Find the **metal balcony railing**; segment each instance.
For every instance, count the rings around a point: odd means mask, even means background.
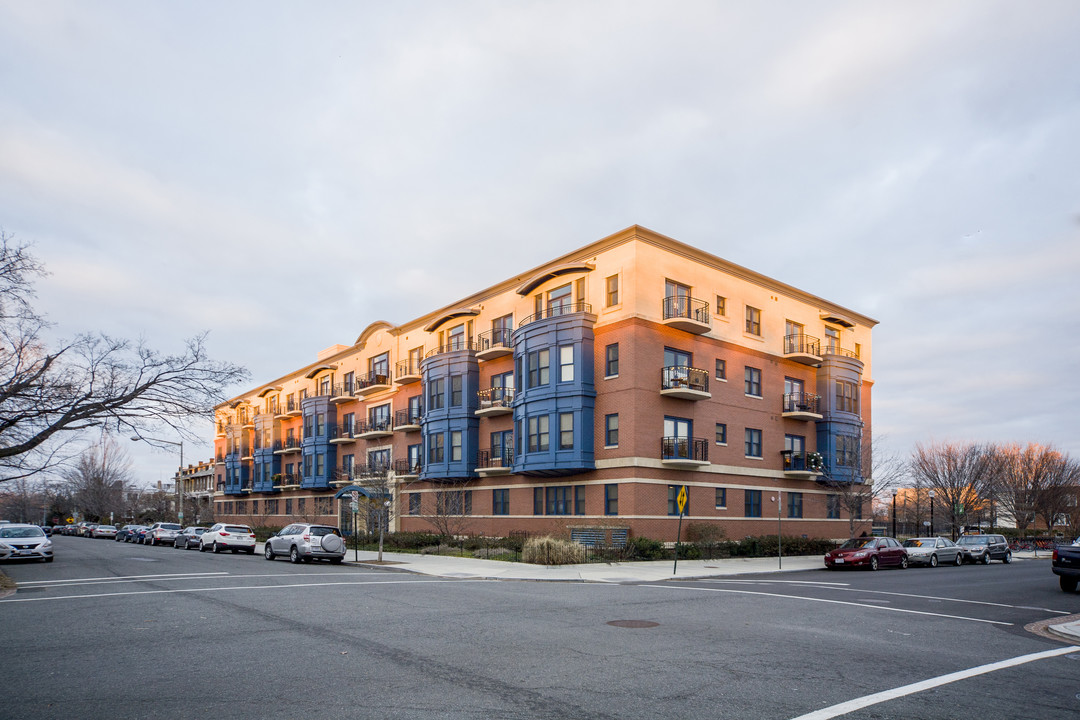
[[[387,372],[373,371],[356,378],[354,391],[364,390],[369,387],[381,385],[389,385],[392,380]]]
[[[354,383],[338,383],[333,385],[331,393],[332,397],[340,397],[351,396],[353,392]]]
[[[821,472],[823,466],[821,455],[816,452],[785,450],[780,452],[783,460],[783,470],[786,472]]]
[[[668,296],[663,299],[662,313],[664,320],[679,318],[687,319],[706,324],[710,323],[709,305],[706,301],[687,296]]]
[[[525,318],[519,322],[518,327],[520,328],[533,322],[545,319],[583,312],[592,313],[591,304],[583,302],[578,302],[574,303],[562,303],[554,304],[539,312]]]
[[[446,344],[435,348],[426,353],[425,358],[429,358],[441,354],[457,351],[465,350],[475,352],[478,348],[477,342],[471,338],[466,338],[463,337],[454,339]]]
[[[508,468],[512,467],[514,459],[512,449],[508,448],[496,448],[495,450],[487,449],[479,449],[477,467],[480,468]]]
[[[398,459],[393,462],[393,469],[396,475],[418,475],[422,469],[422,462],[418,459],[414,461],[410,461],[406,459]]]
[[[392,429],[390,418],[380,418],[358,421],[354,430],[354,436],[372,432],[388,432]]]
[[[820,400],[820,396],[816,394],[806,393],[791,393],[783,395],[782,402],[782,412],[788,413],[797,412],[801,412],[819,414]]]
[[[328,435],[329,439],[345,439],[352,438],[353,435],[354,425],[350,423],[342,423],[338,424],[333,424],[328,427]]]
[[[511,341],[512,329],[508,328],[498,328],[479,334],[476,339],[478,352],[500,347],[512,349]]]
[[[421,374],[419,362],[413,362],[407,359],[398,362],[395,367],[395,377],[399,378],[407,376],[417,376]]]
[[[817,356],[821,356],[821,346],[820,339],[815,337],[803,334],[793,334],[784,336],[784,354],[804,354]]]
[[[844,349],[837,345],[832,345],[826,344],[822,349],[822,354],[827,355],[838,355],[858,359],[858,354],[851,350]]]
[[[709,441],[705,438],[665,437],[661,440],[661,460],[683,460],[708,462]]]
[[[510,407],[514,397],[514,388],[510,387],[493,387],[476,392],[480,409],[485,409],[497,407]]]
[[[394,419],[394,427],[414,425],[420,425],[422,420],[422,411],[415,409],[413,410],[400,410],[395,412]]]
[[[684,366],[670,366],[662,368],[661,390],[684,388],[708,393],[709,383],[709,374],[706,370]]]

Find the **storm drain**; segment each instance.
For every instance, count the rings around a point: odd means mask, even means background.
[[[632,628],[650,628],[658,626],[660,623],[644,620],[615,620],[607,622],[607,624],[615,627]]]

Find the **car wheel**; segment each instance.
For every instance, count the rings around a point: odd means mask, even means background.
[[[872,556],[870,560],[869,567],[871,571],[877,571],[879,568],[879,561],[877,556]]]
[[[905,556],[901,559],[900,568],[903,569],[908,569],[909,565],[909,561],[907,556]]]
[[[232,548],[231,551],[233,554],[237,554],[239,551],[239,549],[237,548]]]
[[[341,564],[343,560],[343,558],[337,557],[333,558],[330,558],[331,565],[332,564]]]
[[[215,541],[212,546],[212,551],[216,554],[221,552],[221,548],[219,544]]]
[[[246,550],[245,552],[250,555],[253,555],[255,551],[255,549],[256,548],[252,547],[247,549]]]
[[[298,564],[302,562],[298,549],[294,545],[290,550],[289,558],[291,563]]]
[[[271,561],[275,560],[275,555],[271,546],[268,541],[264,548],[264,556],[266,560]]]
[[[936,568],[938,565],[938,559],[936,554],[932,554],[929,561],[929,566],[932,568]]]
[[[198,549],[200,553],[205,552],[206,549],[200,540],[200,543],[198,547]]]
[[[991,557],[988,551],[981,559],[982,564],[987,565],[989,565],[991,561]]]
[[[954,565],[958,567],[962,565],[963,563],[963,558],[961,554],[957,553],[955,557],[954,564]]]
[[[1003,559],[1003,562],[1007,564],[1012,562],[1010,561],[1012,561],[1011,551],[1006,553]]]
[[[1076,591],[1078,585],[1078,581],[1076,577],[1059,576],[1059,582],[1061,590],[1065,592],[1071,593]]]

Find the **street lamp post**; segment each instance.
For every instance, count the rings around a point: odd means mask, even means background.
[[[930,537],[934,537],[934,506],[935,490],[929,490],[928,494],[930,501]]]
[[[183,525],[183,496],[181,490],[181,475],[184,467],[183,452],[183,441],[173,441],[161,439],[137,436],[133,436],[129,439],[133,441],[138,441],[142,440],[152,443],[158,443],[178,446],[180,463],[178,471],[176,475],[175,489],[177,497],[177,508],[178,524]]]
[[[892,537],[897,538],[897,519],[896,506],[899,489],[895,488],[892,491]]]

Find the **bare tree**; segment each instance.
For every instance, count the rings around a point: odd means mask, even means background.
[[[1012,519],[1019,531],[1025,532],[1035,521],[1043,496],[1051,486],[1060,455],[1050,447],[1034,444],[1023,446],[1015,443],[993,447],[992,469],[994,484],[993,488],[995,499],[1004,512]]]
[[[1054,526],[1068,523],[1073,511],[1077,488],[1080,484],[1080,465],[1066,455],[1055,453],[1056,457],[1052,461],[1049,479],[1047,486],[1038,498],[1036,513],[1046,524],[1048,531],[1053,531]]]
[[[832,466],[843,469],[834,474],[824,473],[817,479],[832,490],[840,510],[847,514],[849,525],[849,535],[855,537],[857,525],[872,520],[874,505],[887,495],[891,497],[891,490],[899,485],[906,471],[904,463],[899,456],[887,449],[884,436],[872,438],[867,434],[863,438],[854,457],[835,458]],[[853,482],[851,468],[859,468],[860,474]]]
[[[143,341],[134,342],[90,333],[51,346],[44,336],[49,323],[33,309],[34,280],[46,273],[42,264],[30,253],[27,245],[13,243],[8,235],[0,231],[0,482],[26,476],[67,457],[57,454],[64,441],[90,428],[108,428],[116,432],[141,434],[164,425],[184,437],[196,438],[186,424],[191,418],[208,416],[215,404],[226,397],[225,389],[247,378],[247,370],[233,364],[213,361],[207,356],[204,333],[186,341],[184,352],[168,356],[148,347]]]
[[[936,496],[932,501],[934,511],[940,509],[943,519],[955,534],[967,509],[977,507],[993,485],[995,474],[992,467],[994,455],[993,447],[977,444],[932,443],[928,445],[917,444],[910,462],[910,473],[920,485],[934,491]]]
[[[464,483],[445,483],[445,489],[423,494],[423,509],[429,521],[439,535],[451,539],[468,533],[471,523],[471,490],[465,489]]]
[[[103,436],[99,444],[83,452],[72,466],[64,469],[62,475],[67,484],[75,506],[88,519],[96,521],[115,516],[124,517],[126,491],[132,480],[130,459],[124,450],[108,436]]]

